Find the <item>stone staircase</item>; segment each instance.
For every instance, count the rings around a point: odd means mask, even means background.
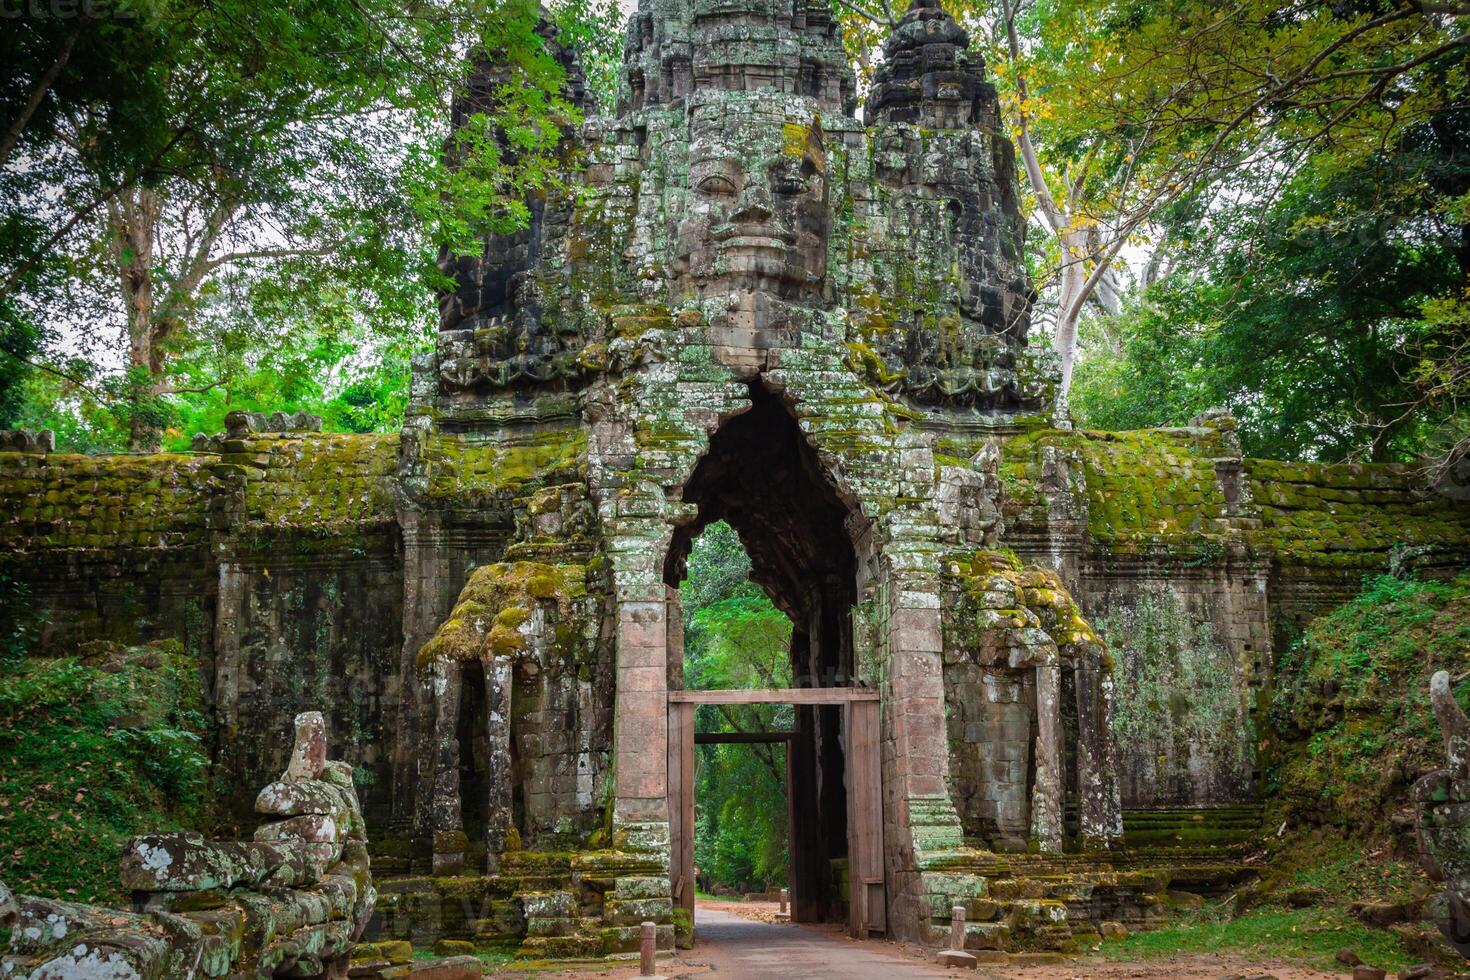
[[[1097,940],[1102,923],[1120,923],[1132,932],[1160,927],[1174,909],[1225,898],[1257,875],[1244,859],[1249,842],[1260,834],[1262,810],[1254,805],[1210,810],[1151,811],[1125,814],[1125,846],[1117,850],[1060,854],[994,854],[978,848],[943,860],[942,870],[946,878],[984,881],[978,897],[958,899],[966,906],[968,950],[1045,951],[1070,952]],[[929,942],[947,945],[950,897],[934,892]]]

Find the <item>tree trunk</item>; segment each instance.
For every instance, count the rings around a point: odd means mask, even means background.
[[[1076,230],[1069,229],[1058,233],[1062,264],[1060,277],[1055,345],[1061,360],[1061,384],[1058,395],[1058,408],[1065,410],[1073,372],[1078,324],[1083,303],[1079,302],[1086,279],[1084,262],[1086,253],[1086,235]]]
[[[120,293],[124,306],[129,347],[129,383],[127,395],[129,406],[129,448],[134,451],[156,452],[160,446],[162,433],[157,421],[157,400],[163,389],[163,358],[157,342],[154,258],[157,231],[162,205],[159,195],[151,189],[138,187],[125,192],[108,204]]]

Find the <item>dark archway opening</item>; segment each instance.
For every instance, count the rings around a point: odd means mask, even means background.
[[[750,384],[750,409],[728,420],[712,437],[709,449],[683,490],[683,500],[698,507],[694,520],[676,530],[665,565],[664,582],[676,588],[683,580],[692,543],[709,524],[723,520],[734,529],[751,560],[750,578],[792,622],[789,652],[793,687],[843,687],[854,683],[853,607],[857,599],[857,561],[851,524],[858,511],[840,496],[787,406],[762,384]],[[796,706],[789,758],[790,869],[793,917],[799,921],[842,921],[846,915],[842,885],[849,846],[841,706]]]

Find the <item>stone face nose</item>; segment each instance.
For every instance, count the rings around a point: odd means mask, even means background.
[[[769,221],[773,214],[770,193],[764,182],[757,180],[749,180],[740,195],[734,212],[731,217],[731,223],[753,223]]]

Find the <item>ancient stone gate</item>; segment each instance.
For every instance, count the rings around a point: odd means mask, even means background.
[[[995,438],[1051,411],[1054,366],[1026,348],[1027,304],[1010,145],[999,132],[998,103],[960,28],[934,4],[920,0],[893,33],[861,123],[836,23],[825,3],[802,0],[698,0],[644,7],[630,22],[624,85],[616,119],[584,126],[585,186],[575,202],[547,202],[529,233],[488,240],[482,256],[444,259],[461,286],[447,298],[438,351],[420,365],[407,452],[431,461],[433,443],[568,445],[586,470],[531,508],[504,560],[476,570],[450,619],[407,630],[418,668],[432,677],[419,702],[436,720],[421,814],[441,873],[485,865],[501,871],[508,841],[603,824],[613,853],[646,855],[679,883],[684,864],[683,801],[668,777],[685,735],[667,724],[683,664],[676,590],[692,540],[715,519],[733,526],[752,557],[752,577],[793,621],[792,671],[803,698],[857,688],[844,704],[803,704],[792,743],[793,807],[802,810],[795,873],[799,916],[847,906],[856,927],[922,938],[955,899],[984,894],[980,865],[951,797],[946,659],[974,665],[967,682],[997,705],[975,841],[1059,853],[1068,839],[1104,847],[1121,832],[1101,649],[1054,575],[995,568],[983,556],[999,532]],[[524,686],[545,707],[566,675],[557,658],[579,664],[574,730],[516,729]],[[856,733],[880,746],[877,771],[849,771]],[[842,894],[830,868],[842,857],[863,863]],[[575,774],[551,747],[578,730]],[[952,465],[939,459],[945,438],[967,445]],[[607,786],[603,810],[573,787]],[[1063,673],[1073,720],[1063,725]]]
[[[1409,467],[1299,464],[1243,458],[1228,417],[1143,433],[1074,432],[1056,405],[1053,359],[1028,345],[1030,303],[1012,153],[982,61],[935,0],[917,0],[888,38],[862,113],[828,0],[643,0],[629,23],[617,109],[566,133],[569,188],[535,199],[528,229],[487,238],[478,254],[440,257],[450,278],[435,351],[417,358],[402,434],[327,435],[305,418],[234,416],[191,455],[105,458],[49,453],[32,439],[0,456],[0,561],[27,601],[8,609],[53,652],[90,638],[183,638],[208,682],[226,810],[248,814],[257,784],[284,765],[287,747],[259,737],[322,705],[358,785],[380,896],[373,934],[467,939],[540,957],[627,952],[648,918],[668,945],[687,926],[681,758],[687,747],[678,586],[693,538],[713,520],[729,522],[750,552],[754,579],[793,622],[791,698],[843,700],[801,707],[790,753],[807,846],[798,848],[798,911],[939,944],[954,902],[969,903],[971,945],[1067,948],[1104,918],[1154,922],[1162,888],[1185,867],[1201,892],[1235,873],[1218,848],[1254,833],[1254,711],[1269,696],[1274,644],[1401,555],[1428,572],[1466,560],[1470,508],[1438,496]],[[1106,649],[1088,619],[1135,612],[1157,596],[1213,638],[1186,673],[1210,676],[1212,735],[1148,693],[1159,672],[1122,641]],[[456,120],[491,105],[502,77],[492,56],[477,66]],[[574,99],[583,99],[576,58],[546,31]],[[881,819],[852,832],[853,795],[880,798]]]

